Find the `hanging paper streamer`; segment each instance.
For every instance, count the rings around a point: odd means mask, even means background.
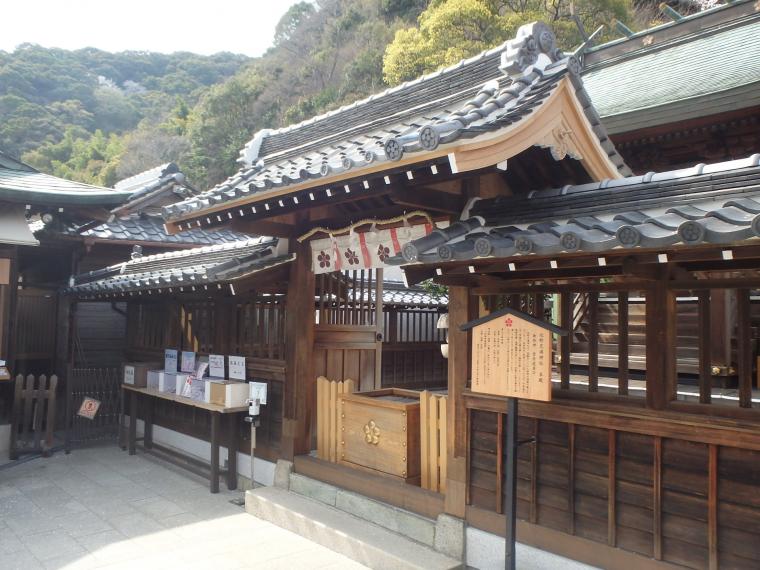
[[[359,233],[351,232],[347,235],[339,236],[333,236],[323,239],[311,241],[313,272],[317,274],[339,271],[389,267],[387,259],[399,254],[403,245],[412,240],[425,236],[432,231],[431,223],[381,230],[373,230]]]

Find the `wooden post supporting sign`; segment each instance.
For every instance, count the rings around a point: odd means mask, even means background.
[[[503,510],[506,516],[505,569],[515,570],[517,453],[518,445],[518,403],[520,398],[544,401],[551,401],[551,390],[552,334],[567,335],[568,331],[511,308],[507,308],[461,326],[461,331],[472,330],[472,391],[487,394],[507,397],[507,424],[502,447],[506,456],[505,467],[506,482],[504,487]]]

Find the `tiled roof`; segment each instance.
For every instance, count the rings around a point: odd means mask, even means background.
[[[701,116],[760,104],[760,19],[760,12],[734,20],[725,21],[659,42],[607,58],[600,52],[599,60],[584,69],[582,78],[593,103],[609,132],[619,132],[676,121],[683,116]],[[684,112],[677,115],[657,113],[657,107],[677,105]],[[646,36],[653,31],[646,31],[625,42],[641,42],[640,36]],[[686,26],[691,20],[685,18],[668,27]],[[635,112],[644,117],[628,117],[627,114]]]
[[[76,276],[66,292],[73,295],[84,297],[99,295],[119,295],[144,291],[191,290],[202,289],[229,283],[241,278],[292,261],[293,255],[278,255],[278,240],[274,238],[256,238],[231,243],[139,257],[126,262]]]
[[[222,203],[235,207],[235,202],[257,193],[343,173],[347,176],[359,176],[371,164],[387,161],[389,169],[404,156],[423,151],[431,151],[441,145],[465,138],[474,138],[517,122],[538,109],[563,78],[569,77],[586,115],[607,154],[623,175],[630,173],[608,138],[578,76],[579,66],[575,59],[566,57],[554,47],[554,37],[548,27],[540,23],[521,27],[516,38],[500,46],[458,64],[329,113],[283,129],[260,131],[241,153],[246,166],[241,171],[218,186],[195,197],[164,208],[164,217],[169,220],[198,213]]]
[[[130,212],[143,211],[152,205],[157,205],[166,200],[175,201],[195,195],[195,191],[186,184],[186,178],[175,163],[167,163],[121,181],[114,185],[116,190],[132,191],[131,195],[127,201],[111,211],[117,215]]]
[[[534,254],[543,255],[582,251],[601,252],[621,248],[659,248],[676,244],[695,245],[706,243],[727,244],[760,237],[760,153],[749,158],[687,169],[534,192],[524,198],[510,197],[479,200],[474,203],[461,221],[403,245],[401,254],[392,260],[399,264],[417,262],[432,263],[488,257],[506,258]]]
[[[428,307],[444,307],[448,305],[448,298],[445,296],[432,296],[420,287],[407,287],[402,284],[396,284],[385,282],[383,290],[383,305],[421,306]]]
[[[24,204],[45,205],[53,207],[72,205],[114,206],[123,202],[130,196],[131,191],[121,191],[67,180],[41,173],[29,167],[22,169],[4,167],[0,164],[0,201],[7,201]]]
[[[224,228],[210,229],[194,229],[175,235],[170,235],[166,233],[161,216],[153,215],[132,215],[125,218],[115,218],[111,221],[105,222],[81,231],[74,227],[67,228],[64,233],[68,235],[75,235],[103,240],[122,240],[171,244],[212,245],[222,243],[238,242],[245,239],[246,235]]]

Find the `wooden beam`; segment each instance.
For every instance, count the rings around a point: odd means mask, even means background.
[[[750,293],[749,289],[740,289],[736,291],[737,331],[737,350],[739,401],[740,407],[748,408],[752,407],[752,342]]]
[[[662,438],[658,436],[654,436],[653,474],[653,557],[657,560],[662,560],[662,544],[663,540],[662,529]]]
[[[231,230],[255,236],[267,236],[287,238],[296,237],[296,227],[292,224],[287,224],[279,222],[274,222],[266,220],[248,220],[244,218],[232,220],[229,225]]]
[[[629,320],[629,295],[627,291],[622,291],[618,293],[618,394],[623,395],[628,395],[629,365],[629,336],[628,332]]]
[[[471,300],[468,289],[463,287],[450,287],[449,292],[449,318],[448,341],[449,350],[448,363],[448,385],[447,412],[449,419],[447,426],[447,479],[445,508],[448,513],[461,518],[465,516],[467,482],[466,459],[468,446],[467,437],[467,414],[464,404],[463,394],[467,384],[470,355],[470,333],[460,330],[460,326],[469,321]]]
[[[574,294],[571,292],[565,292],[560,294],[560,318],[561,326],[567,330],[570,331],[568,335],[559,337],[560,349],[560,380],[562,389],[569,389],[570,385],[570,369],[571,347],[572,339],[574,335],[573,326],[573,302]]]
[[[700,403],[707,404],[711,403],[712,374],[711,355],[712,350],[711,341],[711,317],[710,290],[703,290],[698,293],[698,313],[699,357],[699,389],[700,395],[699,399]]]
[[[617,539],[616,536],[617,523],[616,510],[616,488],[617,490],[616,466],[617,446],[615,430],[608,430],[608,508],[607,512],[608,534],[607,542],[609,546],[616,546]]]
[[[708,486],[708,558],[709,570],[718,570],[719,566],[718,537],[718,494],[719,482],[718,459],[718,445],[710,444],[709,449]]]
[[[313,386],[315,382],[313,355],[314,339],[314,312],[315,276],[311,269],[311,254],[309,244],[290,240],[290,250],[296,254],[296,260],[291,264],[286,306],[285,337],[285,359],[287,363],[284,391],[283,422],[281,447],[283,457],[292,460],[295,455],[310,452],[309,438],[312,415],[315,406]]]
[[[664,280],[646,291],[646,398],[647,406],[660,410],[665,408],[667,402],[674,398],[675,386],[675,328],[676,310],[675,295],[666,289]]]
[[[391,193],[390,198],[396,204],[410,208],[428,210],[458,216],[462,211],[464,204],[462,197],[449,193],[440,191],[427,187],[422,187],[418,186],[412,187],[405,186],[394,188]]]
[[[589,392],[598,392],[599,360],[599,292],[593,291],[588,293],[589,298],[588,315],[588,388]]]

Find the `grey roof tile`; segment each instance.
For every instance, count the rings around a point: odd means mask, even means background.
[[[73,285],[65,290],[69,294],[81,297],[92,297],[104,294],[122,294],[177,287],[205,287],[229,282],[292,260],[293,255],[277,255],[278,240],[274,238],[257,238],[186,250],[176,251],[141,257],[116,265],[75,276]]]
[[[393,260],[398,264],[419,262],[429,264],[486,257],[508,258],[517,255],[546,255],[580,251],[599,252],[620,248],[647,247],[664,247],[679,243],[693,245],[704,243],[729,244],[760,237],[760,154],[749,159],[712,165],[707,175],[704,168],[684,169],[648,177],[633,177],[625,183],[610,187],[602,183],[580,185],[533,193],[528,198],[508,197],[480,200],[471,206],[468,219],[403,245],[402,255]],[[567,216],[581,210],[582,215]]]
[[[387,162],[389,167],[405,155],[431,150],[460,138],[473,138],[517,122],[539,108],[563,78],[570,77],[575,89],[582,89],[582,83],[576,75],[580,68],[574,58],[565,57],[554,46],[553,36],[542,23],[521,27],[516,38],[499,47],[469,59],[449,68],[324,115],[276,131],[266,130],[256,134],[242,152],[246,165],[236,174],[216,187],[184,201],[164,207],[164,217],[168,220],[200,214],[211,206],[227,203],[232,207],[241,195],[262,192],[349,171],[358,177],[370,163]],[[592,107],[588,105],[584,111],[610,156],[623,175],[631,173],[610,142]],[[524,58],[537,64],[532,67],[523,66],[524,75],[508,76],[503,70],[514,72],[516,64],[512,58]],[[528,49],[530,33],[552,40],[534,40],[539,47],[535,52]]]

